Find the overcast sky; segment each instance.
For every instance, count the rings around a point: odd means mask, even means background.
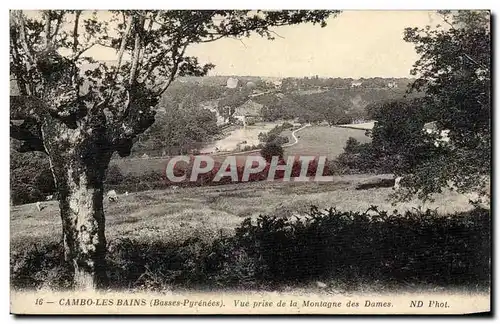
[[[417,26],[434,25],[440,21],[435,12],[423,11],[345,11],[335,18],[329,19],[327,27],[323,28],[311,24],[276,28],[274,30],[281,36],[272,41],[256,36],[240,40],[224,39],[213,43],[193,45],[188,54],[198,56],[202,62],[213,62],[216,66],[211,74],[224,75],[247,75],[284,77],[289,76],[297,77],[318,75],[325,77],[408,77],[412,65],[418,57],[412,44],[406,42],[402,39],[404,28]]]
[[[196,44],[188,48],[187,54],[197,56],[202,63],[212,63],[217,66],[209,73],[213,75],[244,75],[286,77],[318,76],[323,77],[407,77],[412,66],[418,57],[413,45],[402,40],[405,27],[422,27],[439,24],[441,20],[435,11],[344,11],[335,18],[329,19],[326,27],[322,28],[318,25],[306,24],[275,28],[274,30],[278,35],[275,40],[271,41],[256,35],[241,40],[231,39],[222,39],[212,43]],[[110,49],[94,48],[86,53],[102,60],[116,60],[116,52]],[[103,19],[109,12],[101,12]]]

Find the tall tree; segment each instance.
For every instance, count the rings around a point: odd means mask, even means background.
[[[304,23],[308,22],[325,26],[325,20],[338,12],[324,11],[223,11],[219,10],[201,11],[141,11],[127,10],[103,12],[91,11],[67,11],[48,10],[40,12],[10,11],[10,56],[11,76],[17,86],[19,96],[11,96],[11,136],[21,142],[18,148],[20,152],[39,151],[47,153],[59,194],[65,259],[73,266],[75,286],[81,288],[96,288],[106,283],[104,256],[106,247],[103,205],[103,179],[112,155],[115,151],[121,156],[128,156],[136,137],[152,125],[158,100],[177,76],[188,75],[203,76],[212,68],[211,64],[201,65],[196,57],[186,56],[186,50],[190,44],[210,42],[226,37],[248,37],[252,32],[273,39],[272,27]],[[116,62],[98,62],[87,53],[93,47],[104,47],[116,50]]]
[[[487,194],[489,190],[484,190],[491,168],[491,101],[490,97],[491,85],[491,48],[490,11],[439,11],[443,22],[442,26],[421,28],[406,28],[404,38],[408,42],[413,43],[420,58],[415,62],[412,72],[418,78],[412,85],[414,90],[425,92],[425,105],[429,108],[437,129],[435,133],[437,141],[444,131],[448,132],[449,145],[442,145],[442,154],[434,154],[435,158],[420,164],[412,169],[407,182],[410,195],[418,193],[422,198],[445,187],[454,186],[459,192],[478,191]]]

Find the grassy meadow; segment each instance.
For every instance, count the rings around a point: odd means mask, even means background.
[[[304,129],[297,133],[298,143],[285,149],[285,155],[302,155],[325,156],[329,159],[333,159],[342,153],[346,142],[349,137],[355,137],[359,142],[364,143],[370,141],[370,138],[365,135],[365,130],[342,128],[331,126],[312,126]]]
[[[392,177],[388,175],[370,176],[364,175],[337,176],[332,183],[298,182],[259,182],[225,185],[213,187],[197,187],[138,192],[120,196],[119,202],[115,203],[105,202],[106,222],[106,234],[109,240],[122,237],[129,237],[137,239],[158,239],[168,241],[184,240],[193,237],[210,240],[216,236],[231,234],[235,227],[246,217],[256,217],[260,215],[300,216],[306,213],[312,204],[321,208],[335,207],[340,210],[365,211],[372,205],[377,205],[382,210],[394,210],[403,211],[418,207],[435,209],[443,215],[472,209],[467,196],[451,192],[446,192],[436,196],[435,201],[424,204],[418,200],[392,205],[388,196],[393,192],[393,188],[377,188],[365,190],[355,190],[357,185],[374,179]],[[39,212],[34,204],[11,206],[11,241],[14,246],[19,241],[60,240],[61,226],[58,203],[54,201],[46,202],[47,207]]]

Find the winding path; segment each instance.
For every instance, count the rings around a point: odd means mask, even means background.
[[[290,147],[297,144],[298,143],[298,139],[296,135],[297,132],[302,130],[307,127],[311,126],[311,124],[307,124],[293,131],[292,132],[292,136],[295,142],[291,143],[287,143],[281,146],[284,148]],[[236,155],[240,155],[258,152],[262,151],[260,150],[262,149],[257,149],[255,150],[248,151],[234,152],[227,152],[216,154],[212,154],[215,156]]]
[[[293,131],[292,134],[291,134],[294,139],[294,142],[292,143],[287,143],[281,146],[284,148],[292,146],[297,144],[298,142],[298,138],[296,136],[296,132],[300,131],[307,127],[311,126],[311,124],[307,124]]]
[[[307,124],[293,131],[292,132],[291,134],[295,142],[291,143],[287,143],[281,146],[284,148],[287,148],[297,144],[298,143],[298,139],[296,135],[296,133],[306,128],[307,127],[311,126],[311,124]],[[236,155],[240,155],[259,152],[261,151],[261,149],[257,149],[256,150],[246,151],[234,152],[230,152],[216,153],[210,155],[212,156],[219,156]],[[165,157],[163,156],[160,156],[156,157],[149,157],[146,159],[165,159]],[[140,157],[137,157],[133,158],[129,158],[129,160],[142,160],[145,158]]]

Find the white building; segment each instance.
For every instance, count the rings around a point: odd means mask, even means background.
[[[273,84],[276,89],[281,88],[282,84],[282,80],[280,78],[279,80],[275,80],[272,82]]]
[[[387,85],[388,88],[397,88],[398,86],[396,82],[392,81],[393,82],[389,82]]]
[[[236,78],[231,77],[227,79],[226,87],[230,89],[234,89],[238,87],[239,80]]]
[[[437,147],[442,146],[440,145],[445,145],[450,142],[449,134],[450,130],[448,129],[442,130],[440,131],[438,130],[436,122],[431,122],[424,124],[423,130],[427,133],[430,134],[437,134],[439,133],[438,137],[433,144]]]

